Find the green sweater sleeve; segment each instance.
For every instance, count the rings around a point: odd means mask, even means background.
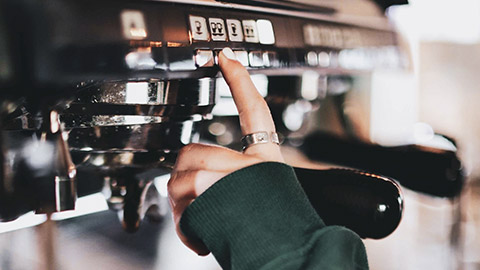
[[[364,245],[356,234],[345,228],[337,226],[326,226],[310,204],[291,167],[283,163],[268,162],[254,165],[237,171],[225,177],[216,183],[195,200],[183,213],[180,223],[181,230],[187,237],[202,241],[213,254],[223,269],[249,269],[275,270],[282,269],[368,269],[368,265]]]

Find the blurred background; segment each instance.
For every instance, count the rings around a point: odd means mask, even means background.
[[[397,257],[394,269],[480,269],[480,214],[479,210],[480,186],[480,155],[479,122],[480,112],[477,103],[480,97],[479,89],[480,79],[478,75],[480,55],[480,2],[472,0],[448,1],[410,0],[409,5],[392,7],[386,12],[401,34],[404,42],[410,49],[412,64],[410,72],[398,83],[402,86],[393,93],[381,94],[388,104],[387,108],[378,108],[386,112],[389,108],[399,108],[394,117],[398,117],[397,123],[404,123],[406,128],[402,131],[397,124],[392,125],[391,119],[379,119],[378,130],[373,129],[372,139],[382,142],[393,133],[401,134],[406,130],[413,130],[413,136],[433,135],[432,130],[456,139],[458,147],[458,152],[466,170],[467,184],[459,201],[442,201],[411,194],[411,198],[405,200],[405,211],[413,216],[406,215],[400,229],[408,227],[410,238],[407,242],[401,240],[406,238],[400,230],[390,236],[398,243],[395,248],[381,251],[373,243],[370,247],[389,259],[395,251],[402,250],[403,255]],[[373,269],[385,269],[381,260],[372,265]],[[406,124],[403,115],[410,115],[412,122]],[[461,211],[461,217],[456,221],[455,211]],[[454,252],[447,247],[457,246]],[[407,199],[410,192],[405,189]],[[392,130],[381,130],[386,127]],[[384,138],[384,132],[389,133]]]

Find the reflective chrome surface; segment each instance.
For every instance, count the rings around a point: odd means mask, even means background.
[[[195,105],[200,106],[213,105],[215,100],[214,89],[214,80],[211,78],[202,78],[198,79],[172,80],[164,81],[156,80],[138,81],[116,82],[103,82],[85,86],[80,89],[77,95],[77,99],[74,103],[85,103],[100,104],[104,103],[115,104],[162,105],[176,105],[191,106]]]
[[[73,181],[76,171],[82,184],[80,196],[103,189],[112,208],[122,214],[122,222],[128,231],[136,230],[141,219],[158,204],[151,182],[154,176],[143,174],[154,169],[172,167],[179,149],[189,143],[199,141],[200,131],[207,129],[210,134],[201,139],[208,141],[212,136],[217,143],[228,146],[236,145],[239,125],[228,124],[237,114],[230,92],[221,78],[218,66],[218,52],[225,47],[232,47],[241,62],[253,76],[255,84],[270,106],[279,131],[290,137],[300,138],[308,132],[310,114],[317,109],[330,88],[345,92],[349,85],[334,84],[336,76],[347,78],[355,73],[367,74],[376,68],[402,68],[401,55],[396,49],[396,35],[380,12],[370,14],[377,22],[356,23],[335,14],[336,8],[323,8],[293,11],[208,0],[188,1],[159,1],[147,0],[112,4],[108,1],[47,0],[38,3],[27,0],[6,0],[0,2],[0,22],[11,34],[7,35],[8,55],[13,55],[14,80],[4,88],[4,76],[0,74],[0,97],[11,100],[15,105],[13,110],[1,105],[8,115],[1,118],[3,123],[5,160],[4,183],[13,183],[17,192],[12,196],[1,190],[0,198],[15,198],[0,207],[8,213],[8,204],[17,206],[18,212],[1,214],[0,218],[11,219],[30,210],[49,213],[69,209],[75,197]],[[212,117],[230,117],[225,121],[217,119],[201,125]],[[386,64],[378,60],[389,54]],[[38,198],[30,194],[37,192]]]
[[[127,81],[80,83],[72,97],[58,100],[56,105],[44,105],[39,101],[39,112],[32,111],[31,101],[19,102],[10,106],[2,106],[4,122],[2,134],[6,136],[2,143],[5,152],[2,172],[1,209],[0,216],[2,220],[11,220],[30,210],[34,210],[38,213],[48,213],[73,209],[77,195],[75,182],[77,167],[81,170],[89,170],[101,177],[94,181],[115,181],[115,186],[108,187],[113,192],[125,189],[120,206],[123,215],[122,222],[127,230],[132,231],[137,230],[140,220],[148,213],[158,218],[160,209],[155,190],[151,183],[153,176],[147,179],[136,175],[152,168],[171,167],[175,161],[177,151],[186,144],[198,141],[197,122],[208,118],[215,103],[215,79],[207,78],[203,79]],[[94,191],[99,184],[84,179],[86,174],[82,174],[82,193]],[[119,204],[109,204],[114,209],[119,209]],[[8,205],[16,205],[10,211]]]

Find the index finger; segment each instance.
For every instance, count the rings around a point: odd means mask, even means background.
[[[229,48],[225,48],[219,55],[219,65],[223,75],[230,89],[239,114],[239,118],[242,132],[242,136],[258,132],[266,132],[270,134],[276,132],[275,127],[268,105],[258,91],[252,81],[248,72],[242,64],[236,60],[235,53]],[[252,145],[246,149],[244,153],[263,157],[268,160],[279,161],[283,161],[279,146],[271,142]]]
[[[219,65],[223,75],[230,89],[239,114],[242,133],[244,135],[262,131],[275,132],[275,126],[269,109],[265,101],[256,88],[252,81],[248,72],[242,64],[235,60],[233,51],[229,48],[225,48],[219,55]]]

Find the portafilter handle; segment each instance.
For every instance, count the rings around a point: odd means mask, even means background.
[[[310,202],[316,211],[323,220],[326,225],[337,225],[344,226],[357,233],[360,237],[365,238],[380,239],[388,236],[397,228],[401,220],[403,209],[403,197],[400,188],[392,179],[367,172],[345,169],[338,169],[318,170],[299,168],[294,168],[296,175]]]
[[[368,143],[353,139],[340,138],[332,134],[316,132],[307,136],[301,148],[302,152],[310,159],[374,172],[394,178],[404,187],[420,192],[439,197],[455,198],[460,194],[465,183],[464,170],[456,151],[452,151],[416,145],[405,145],[393,147],[389,147]]]

